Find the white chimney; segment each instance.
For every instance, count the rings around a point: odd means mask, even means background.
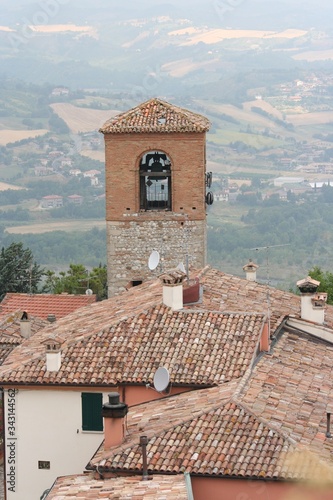
[[[173,310],[179,310],[183,308],[183,283],[187,274],[178,269],[176,269],[164,274],[160,276],[163,286],[163,301],[164,305],[168,306]]]
[[[20,332],[22,337],[28,339],[26,338],[30,338],[31,334],[31,322],[28,316],[27,312],[23,312],[20,322]]]
[[[249,261],[245,266],[244,264],[243,269],[246,273],[246,279],[249,281],[256,281],[256,272],[259,267],[258,265],[254,263],[250,258]]]
[[[327,298],[327,293],[317,292],[320,282],[315,280],[309,276],[304,279],[297,282],[297,286],[301,293],[301,318],[305,320],[320,324],[323,324],[325,320],[325,313]]]
[[[61,345],[64,341],[58,337],[51,337],[43,342],[46,346],[46,371],[59,371],[61,364]]]

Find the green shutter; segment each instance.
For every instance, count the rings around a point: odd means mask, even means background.
[[[103,431],[103,418],[101,414],[102,410],[102,393],[82,393],[82,430],[93,431]]]

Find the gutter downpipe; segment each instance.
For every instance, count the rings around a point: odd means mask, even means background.
[[[191,478],[190,474],[187,472],[185,472],[184,475],[186,487],[187,495],[187,499],[190,500],[194,500],[193,491],[192,489]]]

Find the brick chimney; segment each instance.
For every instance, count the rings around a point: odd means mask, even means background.
[[[31,322],[26,311],[24,311],[20,320],[20,332],[22,337],[28,339],[26,338],[30,338],[31,334]]]
[[[163,301],[164,305],[172,308],[172,310],[179,310],[183,308],[183,283],[186,278],[186,273],[178,269],[174,269],[160,276],[160,279],[163,285]]]
[[[46,347],[46,371],[59,371],[61,364],[61,346],[64,340],[59,337],[50,337],[43,342]]]
[[[124,438],[125,432],[125,417],[128,412],[128,405],[120,402],[120,397],[118,392],[112,392],[107,395],[109,399],[108,403],[103,404],[102,411],[102,415],[104,418],[104,431],[105,437],[104,444],[104,448],[107,449],[111,447],[116,446],[121,444]]]
[[[327,293],[317,292],[320,282],[315,280],[309,276],[306,278],[301,280],[296,283],[300,291],[301,295],[301,318],[306,320],[320,324],[323,324],[325,319],[325,313],[327,298]]]
[[[258,265],[254,263],[250,258],[249,261],[245,266],[244,264],[243,269],[245,273],[246,271],[246,279],[249,281],[256,281],[256,272],[259,267]]]

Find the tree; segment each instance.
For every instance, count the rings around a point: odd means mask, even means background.
[[[325,292],[328,294],[327,301],[328,304],[333,304],[333,273],[327,271],[323,271],[319,266],[314,266],[308,273],[310,277],[320,282],[320,286],[318,288],[318,292]]]
[[[0,255],[0,300],[4,297],[7,292],[26,293],[36,293],[44,271],[34,260],[31,250],[23,247],[23,243],[12,243],[6,248],[2,247]]]
[[[62,271],[57,276],[55,272],[49,270],[45,272],[46,278],[42,292],[59,294],[64,292],[72,294],[84,294],[87,289],[91,289],[97,296],[97,300],[102,300],[107,298],[107,274],[106,265],[102,266],[101,264],[89,271],[81,264],[70,264],[69,268],[66,272]]]

